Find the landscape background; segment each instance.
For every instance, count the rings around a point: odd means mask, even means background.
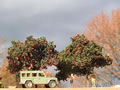
[[[38,0],[1,0],[0,3],[0,39],[1,37],[0,44],[0,64],[2,65],[7,55],[7,48],[10,47],[11,43],[11,40],[17,40],[24,41],[27,36],[32,35],[36,38],[44,36],[50,41],[54,41],[54,42],[57,46],[57,50],[60,51],[64,49],[69,43],[70,45],[70,38],[78,33],[83,34],[86,28],[87,28],[88,24],[92,19],[93,17],[98,15],[102,12],[103,12],[109,16],[111,15],[112,11],[117,9],[120,8],[120,1],[118,0],[90,0],[92,1],[86,0]],[[63,87],[69,87],[69,83],[68,82],[64,82],[64,84],[67,85]],[[113,81],[118,82],[119,82],[117,78]]]

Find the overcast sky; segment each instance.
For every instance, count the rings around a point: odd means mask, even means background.
[[[8,43],[6,44],[10,44],[10,41],[13,40],[19,40],[23,41],[27,36],[32,35],[35,37],[40,37],[44,36],[50,41],[54,41],[54,42],[57,46],[57,50],[61,51],[62,50],[70,43],[70,37],[74,36],[75,34],[80,33],[82,34],[87,26],[87,25],[93,17],[97,15],[102,11],[108,14],[110,14],[112,10],[114,10],[120,8],[120,0],[0,0],[0,37],[8,38]],[[7,45],[1,45],[0,48],[0,53],[5,49],[1,49]],[[3,60],[3,58],[1,58],[0,61],[1,63]],[[4,56],[5,57],[6,53]]]
[[[59,51],[65,48],[70,42],[69,38],[73,36],[77,33],[83,33],[83,32],[85,28],[91,19],[102,11],[103,11],[106,13],[110,13],[112,10],[117,9],[120,7],[120,0],[0,0],[0,36],[3,37],[7,37],[9,42],[12,40],[19,40],[23,41],[27,36],[32,35],[35,37],[39,37],[44,36],[50,41],[54,41],[54,42],[57,46],[57,50],[59,50]]]

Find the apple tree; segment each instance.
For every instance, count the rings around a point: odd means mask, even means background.
[[[111,65],[112,63],[112,58],[111,58],[107,55],[103,55],[102,50],[103,46],[102,48],[101,46],[96,44],[95,42],[91,41],[90,41],[83,35],[77,34],[77,35],[71,38],[72,43],[65,48],[65,50],[61,51],[58,56],[58,61],[57,70],[59,71],[56,75],[56,77],[60,80],[66,80],[71,73],[75,74],[79,76],[86,76],[87,79],[88,75],[92,74],[95,67],[97,68],[106,66],[107,65]]]
[[[8,65],[8,71],[9,69],[11,73],[15,73],[20,71],[21,70],[38,70],[46,68],[46,67],[51,65],[55,65],[58,63],[54,60],[57,59],[58,55],[58,53],[56,49],[55,51],[56,45],[53,44],[53,42],[48,42],[45,37],[41,37],[37,39],[33,38],[33,36],[29,36],[24,42],[16,41],[11,41],[12,45],[9,49],[8,47],[8,56],[7,56],[9,64]]]

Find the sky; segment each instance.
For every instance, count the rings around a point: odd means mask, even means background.
[[[0,46],[1,48],[8,47],[9,47],[11,40],[17,40],[24,41],[27,36],[32,35],[36,38],[44,36],[50,41],[54,41],[54,42],[57,46],[57,48],[56,49],[60,51],[64,49],[69,43],[70,45],[70,38],[78,33],[82,34],[90,21],[91,21],[94,16],[98,15],[102,11],[108,14],[113,10],[120,8],[120,0],[0,0],[0,37],[1,39],[6,38],[8,39],[7,44],[4,44]],[[0,53],[2,50],[3,49],[0,49]]]
[[[36,38],[44,36],[50,41],[54,41],[54,42],[57,46],[57,48],[55,48],[59,51],[63,50],[69,43],[70,45],[70,38],[78,33],[82,34],[90,21],[91,21],[93,17],[99,14],[103,11],[104,12],[109,15],[110,13],[111,15],[112,10],[116,10],[116,9],[120,8],[120,0],[0,0],[0,42],[2,39],[3,44],[0,43],[0,54],[4,52],[4,59],[6,56],[6,48],[10,47],[10,44],[11,40],[17,40],[24,41],[27,36],[32,35]],[[3,60],[3,58],[0,58],[0,64]]]

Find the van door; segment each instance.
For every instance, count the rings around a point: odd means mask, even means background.
[[[39,81],[37,73],[32,73],[32,79],[34,84],[39,84]]]
[[[46,76],[42,73],[38,73],[39,79],[39,84],[46,84]]]

